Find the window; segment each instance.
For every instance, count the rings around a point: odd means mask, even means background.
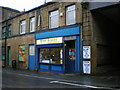
[[[12,26],[13,25],[8,25],[8,37],[11,36]]]
[[[40,26],[41,20],[41,16],[39,14],[38,16],[38,26]]]
[[[29,55],[35,55],[35,49],[34,45],[30,45],[29,48]]]
[[[33,18],[30,18],[30,32],[36,31],[35,30],[35,17],[31,17]]]
[[[26,31],[26,20],[24,20],[20,22],[20,34],[24,34]]]
[[[49,63],[62,64],[62,47],[57,47],[55,48],[41,48],[40,51],[39,55],[39,59],[41,63]]]
[[[49,17],[49,28],[54,28],[59,26],[59,13],[57,9],[56,11],[54,11],[50,12]]]
[[[5,61],[5,48],[6,47],[2,46],[2,60]]]
[[[3,27],[2,30],[2,38],[5,38],[6,34],[6,27]]]
[[[68,25],[75,24],[76,20],[75,22],[76,18],[75,9],[75,5],[73,5],[66,8],[66,25]]]
[[[18,56],[19,54],[19,59],[17,60],[21,61],[25,61],[25,45],[21,45],[18,47],[19,51],[18,54],[19,52]]]

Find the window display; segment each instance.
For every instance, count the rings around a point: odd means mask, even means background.
[[[19,51],[19,61],[25,61],[25,45],[21,45],[18,47]]]
[[[40,63],[51,63],[62,64],[62,51],[63,53],[62,47],[58,47],[54,48],[40,48],[39,53],[39,59]]]

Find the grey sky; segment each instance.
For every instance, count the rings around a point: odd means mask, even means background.
[[[19,10],[19,11],[23,11],[25,8],[26,11],[41,5],[45,3],[43,2],[46,0],[0,0],[0,6],[8,7]]]

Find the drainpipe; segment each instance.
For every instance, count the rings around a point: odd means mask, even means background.
[[[80,32],[81,38],[80,42],[81,41],[80,47],[82,47],[80,49],[81,53],[80,57],[81,56],[80,60],[81,58],[80,63],[81,68],[80,69],[80,73],[83,74],[83,51],[82,53],[83,49],[82,46],[83,48],[83,4],[85,3],[81,3],[81,5],[82,11],[81,9],[82,13],[81,11],[82,15],[82,19],[81,26],[81,32],[80,30],[81,34]]]
[[[6,52],[7,46],[6,48],[7,44],[6,46],[7,42],[7,28],[6,26],[5,35],[5,40],[4,44],[5,50],[5,68],[7,65],[7,59],[6,56],[7,58]],[[6,25],[7,27],[7,24]]]

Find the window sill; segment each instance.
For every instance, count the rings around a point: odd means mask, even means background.
[[[26,33],[20,33],[20,35],[24,34]]]
[[[47,65],[53,65],[58,66],[62,66],[63,64],[51,63],[40,63],[38,64]]]
[[[30,32],[30,33],[35,32],[35,30],[31,31]]]

